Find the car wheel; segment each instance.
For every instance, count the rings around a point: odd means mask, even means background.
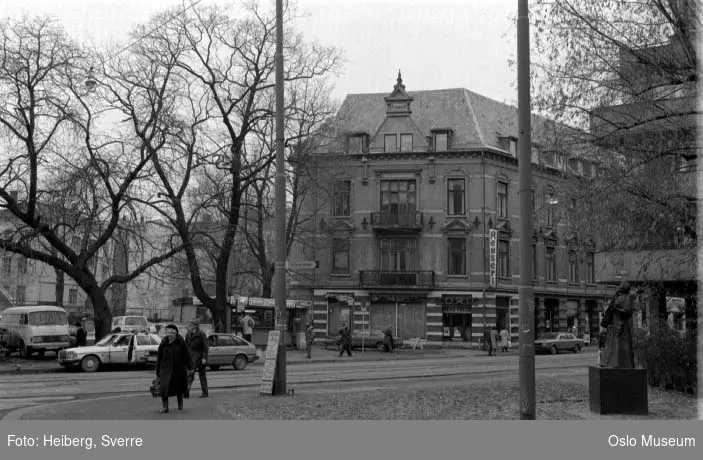
[[[376,344],[376,348],[379,352],[383,352],[385,351],[385,347],[383,343],[384,342],[377,342]]]
[[[574,346],[572,350],[575,353],[579,353],[581,349],[581,348],[579,344],[578,344],[574,345]]]
[[[233,362],[233,366],[235,370],[244,370],[247,364],[247,360],[246,356],[242,355],[238,355],[234,358]]]
[[[220,366],[218,365],[211,365],[209,366],[210,370],[215,371],[219,370]]]
[[[85,357],[81,361],[81,369],[85,372],[93,372],[97,371],[100,366],[100,361],[95,355],[90,355]]]
[[[29,347],[27,347],[27,346],[23,340],[20,342],[19,353],[21,358],[26,359],[30,357],[32,353]]]
[[[552,355],[556,355],[558,353],[558,349],[555,345],[551,347],[550,351]]]

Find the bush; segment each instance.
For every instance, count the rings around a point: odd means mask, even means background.
[[[650,332],[640,330],[636,331],[633,339],[634,345],[635,360],[638,366],[644,367],[647,371],[650,386],[658,386],[665,389],[695,394],[697,387],[697,335],[695,331],[689,331],[683,336],[665,326],[662,326]]]

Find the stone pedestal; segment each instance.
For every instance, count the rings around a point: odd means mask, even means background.
[[[595,413],[604,414],[648,415],[648,389],[647,374],[645,369],[603,368],[589,365],[589,390],[590,410]]]

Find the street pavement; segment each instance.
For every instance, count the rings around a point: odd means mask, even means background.
[[[27,375],[15,374],[0,374],[0,415],[7,419],[147,419],[158,418],[158,401],[148,394],[148,388],[154,376],[153,370],[136,371],[83,373],[71,372]],[[362,359],[360,354],[351,358],[338,359],[333,363],[323,361],[324,354],[315,362],[291,364],[287,367],[287,388],[297,393],[315,391],[361,391],[391,384],[433,385],[454,382],[468,383],[482,380],[517,376],[518,354],[490,357],[470,351],[453,350],[436,356],[416,356],[412,359]],[[244,371],[224,370],[208,373],[211,398],[205,399],[193,398],[187,401],[187,411],[174,413],[173,418],[211,419],[228,417],[216,409],[222,400],[258,396],[263,366],[248,366]],[[576,375],[586,379],[587,367],[595,362],[595,352],[590,350],[580,354],[563,354],[555,356],[538,356],[536,360],[537,373],[545,375]],[[197,378],[193,390],[194,397],[200,395]]]
[[[366,351],[354,350],[354,360],[377,361],[415,359],[426,357],[442,358],[456,356],[476,355],[480,356],[488,354],[484,351],[466,349],[434,348],[427,347],[422,350],[402,349],[392,354],[378,352],[374,349]],[[0,375],[7,374],[26,374],[60,372],[68,371],[59,365],[54,355],[48,355],[42,358],[34,357],[27,359],[22,359],[14,355],[9,358],[0,358]],[[299,364],[313,362],[320,362],[331,363],[348,358],[339,356],[338,351],[315,347],[312,353],[312,359],[308,360],[304,351],[294,350],[287,350],[286,359],[288,364]],[[261,360],[249,365],[263,365],[263,351]],[[518,350],[514,349],[506,354],[510,355],[516,355]]]

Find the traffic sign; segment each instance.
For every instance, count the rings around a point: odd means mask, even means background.
[[[311,261],[286,261],[286,269],[298,270],[313,269],[319,268],[319,262],[315,260]]]

